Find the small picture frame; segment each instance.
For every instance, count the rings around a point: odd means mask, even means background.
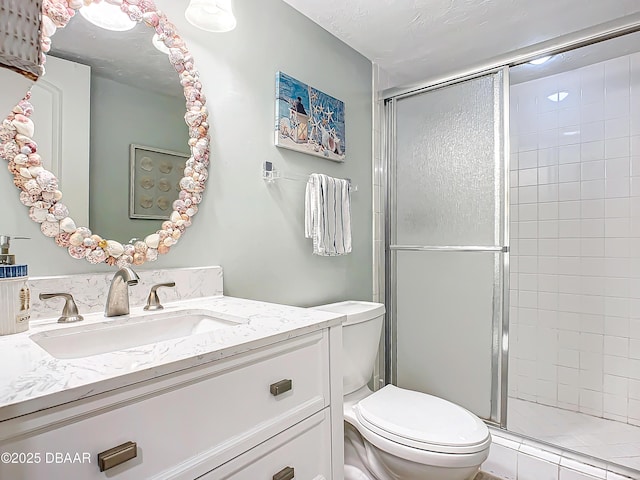
[[[180,189],[179,183],[184,174],[185,164],[190,155],[152,147],[130,144],[130,180],[129,217],[133,219],[167,220],[173,210],[173,203],[178,197]]]

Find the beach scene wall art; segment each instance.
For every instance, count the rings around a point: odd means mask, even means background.
[[[276,78],[276,110],[275,145],[281,147],[313,155],[340,162],[344,162],[346,153],[344,102],[322,92],[282,72],[278,72]]]

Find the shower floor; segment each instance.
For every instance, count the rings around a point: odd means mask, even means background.
[[[518,399],[508,398],[508,431],[524,434],[530,437],[628,467],[640,470],[640,427],[548,406],[538,404]]]

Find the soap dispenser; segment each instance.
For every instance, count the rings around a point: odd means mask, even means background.
[[[0,335],[19,333],[27,330],[29,326],[30,310],[30,290],[28,284],[28,265],[15,265],[15,256],[9,252],[11,236],[0,235]],[[27,237],[12,237],[16,239],[22,239]]]

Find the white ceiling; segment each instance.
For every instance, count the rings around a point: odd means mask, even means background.
[[[403,86],[452,73],[513,51],[625,16],[640,12],[640,1],[636,0],[346,0],[283,0],[384,69],[389,75],[389,86]]]

